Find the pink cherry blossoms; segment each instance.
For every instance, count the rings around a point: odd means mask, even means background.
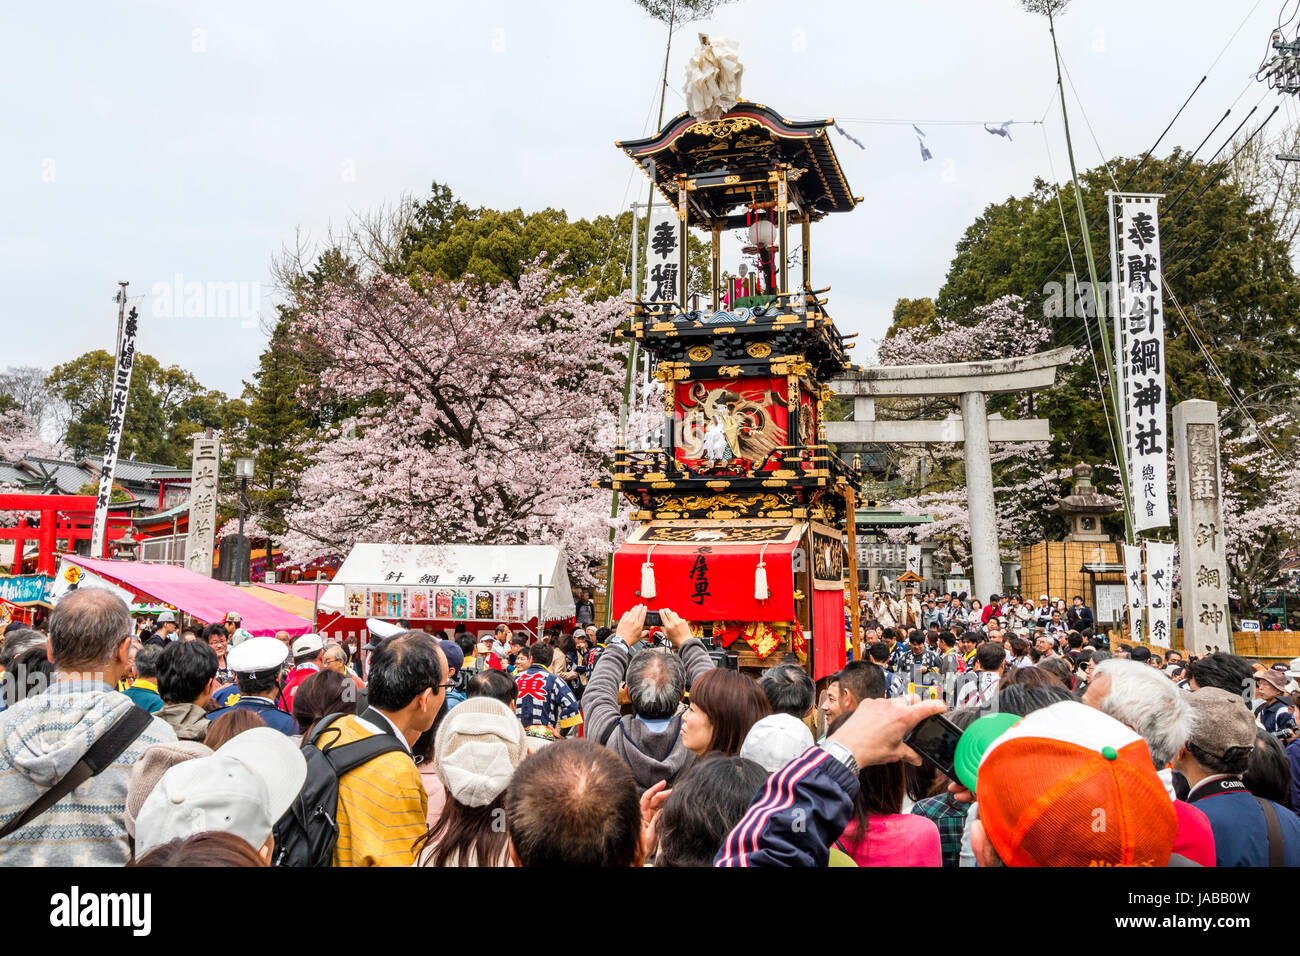
[[[302,506],[289,513],[284,548],[293,560],[305,561],[325,553],[343,553],[358,540],[410,543],[555,543],[566,549],[574,574],[585,580],[585,566],[608,553],[610,494],[592,487],[614,445],[624,357],[611,336],[623,313],[620,301],[589,303],[546,268],[534,262],[517,285],[482,286],[471,278],[448,283],[421,276],[418,286],[382,273],[348,287],[331,286],[299,321],[299,331],[310,334],[329,359],[321,384],[346,398],[366,403],[359,413],[327,437],[301,482]]]
[[[975,308],[965,323],[940,316],[930,325],[905,329],[881,341],[877,354],[881,365],[920,365],[987,360],[1032,354],[1042,349],[1050,340],[1051,330],[1045,319],[1027,317],[1022,299],[1007,295],[986,306]],[[993,445],[991,456],[995,481],[994,493],[998,512],[998,534],[1004,557],[1015,559],[1021,542],[1041,540],[1045,532],[1043,505],[1056,500],[1070,469],[1049,468],[1047,442]],[[965,485],[960,485],[890,502],[891,506],[907,514],[930,514],[933,524],[889,529],[884,534],[893,541],[939,541],[939,559],[964,563],[969,559],[970,527]],[[960,446],[943,446],[933,455],[941,462],[959,462],[964,455]]]

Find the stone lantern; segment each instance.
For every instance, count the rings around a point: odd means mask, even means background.
[[[1066,518],[1069,527],[1065,542],[1086,542],[1105,543],[1112,539],[1102,530],[1102,517],[1120,512],[1123,503],[1115,498],[1099,493],[1092,483],[1093,466],[1082,462],[1072,468],[1073,482],[1072,493],[1064,497],[1054,504],[1044,505],[1044,510],[1050,513],[1059,513]]]

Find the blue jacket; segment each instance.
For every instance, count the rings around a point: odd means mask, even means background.
[[[257,714],[269,726],[291,737],[299,733],[297,721],[290,715],[274,706],[263,698],[243,696],[233,704],[210,712],[206,715],[208,720],[215,720],[235,709],[249,710]]]
[[[1295,721],[1290,712],[1290,708],[1287,702],[1276,697],[1275,699],[1257,710],[1256,715],[1266,732],[1272,734],[1285,729],[1295,730],[1297,726]]]
[[[154,713],[162,709],[164,702],[157,692],[142,686],[133,686],[124,691],[125,696],[131,699],[133,703],[150,713]]]
[[[1286,751],[1291,773],[1290,794],[1293,808],[1300,808],[1300,738],[1286,746]],[[1293,811],[1300,814],[1300,810]]]
[[[1249,792],[1238,777],[1227,777],[1199,785],[1188,795],[1188,801],[1208,817],[1214,837],[1217,867],[1238,866],[1267,867],[1270,860],[1267,824],[1264,813],[1256,797]],[[1284,853],[1284,864],[1289,867],[1300,866],[1300,816],[1273,802],[1281,829]]]
[[[824,867],[828,866],[830,846],[840,837],[852,816],[853,802],[859,789],[859,778],[821,747],[812,747],[769,778],[766,786],[751,803],[747,812],[728,835],[714,860],[715,867]]]

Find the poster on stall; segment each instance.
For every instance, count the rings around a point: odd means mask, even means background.
[[[475,618],[479,620],[495,620],[494,592],[490,591],[478,591],[475,600]]]
[[[429,606],[429,591],[424,588],[407,588],[408,616],[413,619],[424,620],[430,619]]]
[[[434,595],[434,611],[435,619],[440,620],[447,620],[453,617],[452,610],[453,592],[448,589],[438,589]]]
[[[386,602],[386,610],[383,616],[394,619],[407,617],[403,604],[403,599],[404,595],[401,590],[385,592]]]
[[[524,616],[525,602],[525,592],[511,590],[502,593],[503,607],[503,620],[513,620]]]
[[[469,619],[469,601],[470,597],[469,592],[461,590],[452,591],[451,606],[451,618],[454,620],[465,620]]]
[[[368,593],[365,587],[353,585],[347,585],[345,589],[346,615],[351,618],[361,618],[368,615]]]

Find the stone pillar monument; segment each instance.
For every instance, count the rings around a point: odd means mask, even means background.
[[[1181,579],[1181,603],[1184,649],[1193,653],[1204,653],[1214,646],[1226,651],[1231,649],[1232,634],[1229,610],[1225,539],[1222,516],[1222,486],[1218,438],[1217,405],[1209,400],[1187,400],[1174,407],[1173,415],[1176,491]]]
[[[981,601],[987,601],[992,593],[1002,593],[1001,559],[997,529],[997,516],[994,501],[986,396],[982,391],[963,392],[960,397],[964,434],[965,469],[971,537],[971,555],[975,593]]]
[[[220,452],[219,440],[209,428],[206,433],[195,438],[192,452],[191,483],[185,565],[188,570],[210,577],[213,571],[213,559]]]

